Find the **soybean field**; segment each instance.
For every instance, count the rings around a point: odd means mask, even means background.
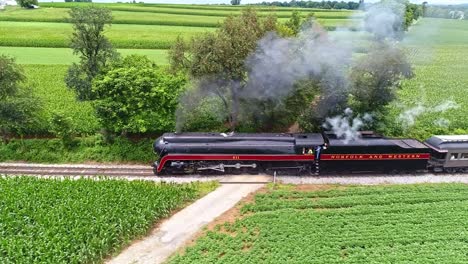
[[[425,184],[423,185],[356,187],[332,186],[294,186],[274,185],[255,196],[252,202],[246,202],[230,215],[237,215],[209,229],[192,245],[172,258],[170,263],[364,263],[468,263],[468,224],[465,220],[468,216],[468,186],[460,184]]]
[[[425,18],[411,28],[404,42],[406,48],[414,66],[414,78],[404,81],[398,95],[398,99],[389,109],[391,119],[402,125],[402,130],[396,132],[390,124],[387,134],[425,139],[434,134],[468,134],[468,98],[467,94],[468,88],[468,65],[466,61],[468,54],[468,20],[454,20]]]

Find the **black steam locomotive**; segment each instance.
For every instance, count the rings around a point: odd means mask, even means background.
[[[329,133],[302,133],[298,134],[282,133],[278,134],[216,133],[166,133],[156,140],[153,147],[160,159],[153,164],[155,175],[172,174],[215,174],[224,173],[228,174],[249,173],[272,173],[302,175],[310,175],[322,173],[347,172],[415,172],[419,171],[450,172],[468,172],[468,136],[435,136],[423,142],[413,139],[392,139],[382,137],[370,132],[362,132],[360,138],[350,141],[338,138],[334,135]]]

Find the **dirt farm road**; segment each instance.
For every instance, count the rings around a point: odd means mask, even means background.
[[[219,188],[180,211],[164,222],[147,237],[133,244],[107,263],[112,264],[127,264],[131,263],[148,264],[162,263],[180,247],[186,243],[204,226],[231,208],[250,193],[255,191],[265,185],[260,183],[250,184],[243,184],[238,182],[245,178],[232,179],[237,183],[229,184],[222,184]],[[263,176],[255,176],[257,181],[264,181]]]

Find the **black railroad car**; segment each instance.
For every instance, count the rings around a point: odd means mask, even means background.
[[[414,139],[394,139],[384,138],[373,134],[367,135],[363,134],[361,138],[349,141],[330,137],[330,147],[322,152],[320,159],[320,168],[322,172],[389,172],[420,171],[427,170],[429,160],[431,156],[431,149],[424,144]]]

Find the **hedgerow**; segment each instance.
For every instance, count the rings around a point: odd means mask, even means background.
[[[73,163],[96,162],[127,163],[151,164],[155,157],[152,151],[152,146],[153,140],[148,138],[134,141],[124,138],[115,138],[112,143],[105,143],[101,135],[76,138],[73,147],[68,147],[63,145],[60,139],[14,139],[7,143],[0,142],[0,162],[21,160],[30,162],[45,163]]]
[[[180,185],[164,183],[158,184],[151,182],[101,179],[97,181],[88,179],[65,180],[40,179],[29,177],[5,177],[0,177],[0,257],[0,263],[95,263],[102,262],[104,258],[118,251],[134,239],[145,235],[155,222],[169,215],[174,210],[216,188],[216,183],[193,183]]]

